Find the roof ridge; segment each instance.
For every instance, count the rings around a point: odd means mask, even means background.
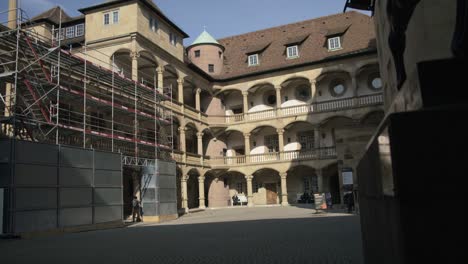
[[[57,5],[35,16],[28,21],[34,21],[43,19],[47,19],[52,21],[53,22],[57,22],[53,20],[55,14],[59,18],[61,13],[63,21],[61,22],[65,22],[73,18],[59,5]]]
[[[352,11],[348,11],[343,13],[338,13],[320,17],[309,19],[299,21],[280,25],[267,28],[254,31],[248,32],[241,34],[233,35],[217,39],[219,41],[223,41],[232,38],[250,34],[257,33],[264,31],[268,31],[274,29],[293,25],[316,20],[327,19],[337,16],[342,16],[346,14],[350,14],[354,15],[358,14],[359,15],[363,15],[368,17],[370,17],[366,15],[353,10]]]

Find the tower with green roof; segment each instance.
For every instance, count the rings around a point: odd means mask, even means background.
[[[219,75],[222,73],[224,53],[225,48],[214,38],[205,30],[195,39],[195,40],[191,45],[187,47],[187,53],[190,61],[194,64],[207,73],[211,75]]]

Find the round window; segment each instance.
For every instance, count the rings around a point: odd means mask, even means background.
[[[337,81],[332,81],[330,86],[331,94],[336,97],[342,96],[346,91],[346,89],[345,82],[342,80],[335,80]]]
[[[379,90],[381,89],[383,85],[382,84],[382,80],[379,75],[380,74],[376,73],[369,76],[368,84],[369,86],[372,90]]]
[[[344,85],[342,84],[338,84],[334,86],[333,89],[334,93],[338,95],[340,95],[344,93],[345,89]]]

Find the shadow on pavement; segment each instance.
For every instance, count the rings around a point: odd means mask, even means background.
[[[317,217],[293,219],[273,219],[246,221],[169,225],[137,226],[130,228],[71,234],[59,236],[26,240],[14,240],[1,244],[0,253],[3,263],[100,263],[222,263],[344,263],[362,264],[361,237],[358,216],[335,216],[333,217]]]

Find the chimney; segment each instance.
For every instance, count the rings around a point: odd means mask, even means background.
[[[17,5],[17,0],[9,0],[9,4],[8,23],[8,27],[12,29],[13,29],[17,27],[17,12],[18,14]]]

